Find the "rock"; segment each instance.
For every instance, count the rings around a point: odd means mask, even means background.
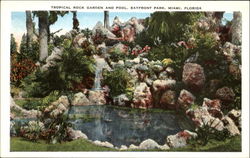
[[[188,91],[184,89],[183,90],[182,89],[178,98],[178,104],[181,108],[185,109],[189,107],[190,105],[194,104],[195,98],[195,96],[191,93]]]
[[[122,94],[116,97],[114,97],[113,101],[115,105],[122,106],[126,106],[128,104],[129,100],[127,96],[125,95],[127,94]]]
[[[233,18],[230,33],[231,31],[232,37],[232,43],[236,45],[240,45],[242,42],[242,16],[241,12],[233,12]]]
[[[192,63],[187,63],[184,65],[182,77],[182,81],[188,86],[194,90],[201,90],[199,89],[203,88],[205,81],[205,76],[203,68],[198,64]]]
[[[41,67],[41,71],[47,71],[49,67],[54,67],[56,64],[56,60],[60,60],[61,58],[61,57],[63,50],[64,49],[55,47],[52,51],[51,55],[46,58],[46,64]]]
[[[106,104],[105,94],[103,90],[97,90],[93,91],[89,91],[88,95],[89,94],[88,98],[90,102],[91,105],[102,105]]]
[[[129,149],[135,150],[133,149],[139,149],[139,147],[133,144],[132,143],[129,147]]]
[[[221,120],[210,115],[209,111],[208,113],[208,108],[204,106],[200,107],[199,107],[195,109],[188,109],[186,112],[187,116],[189,116],[195,124],[197,126],[201,127],[206,124],[210,126],[210,127],[214,127],[216,130],[221,131],[224,129],[224,125],[222,121]]]
[[[104,37],[111,38],[116,38],[116,36],[111,32],[107,29],[105,28],[104,27],[102,23],[103,22],[98,21],[100,22],[97,22],[97,23],[94,27],[92,31],[92,35],[94,36],[98,36],[102,37],[106,38]]]
[[[144,140],[144,141],[140,143],[139,148],[140,149],[145,149],[146,150],[151,149],[155,149],[159,148],[159,147],[158,143],[151,139],[146,139],[148,140]]]
[[[127,150],[129,148],[125,145],[121,145],[120,150]]]
[[[176,95],[175,91],[169,90],[168,90],[162,94],[160,101],[161,107],[165,107],[169,109],[176,109]]]
[[[60,97],[59,98],[59,99],[51,103],[51,105],[45,108],[44,113],[48,113],[52,118],[57,118],[57,116],[62,114],[66,111],[68,110],[69,104],[68,97],[66,96],[62,96]]]
[[[201,106],[207,107],[208,111],[210,114],[211,115],[214,117],[221,119],[223,116],[223,114],[221,110],[221,104],[220,100],[217,99],[211,100],[207,98],[204,98],[203,105]]]
[[[97,140],[93,142],[95,144],[99,146],[101,146],[110,148],[114,148],[114,145],[108,142],[107,141],[103,142]]]
[[[81,92],[77,93],[74,95],[74,97],[72,103],[73,106],[79,106],[90,105],[90,100],[89,102],[88,98],[85,96],[86,95]]]
[[[209,92],[211,93],[215,93],[217,89],[218,89],[221,82],[220,80],[214,79],[212,80],[210,80],[209,83]]]
[[[175,72],[173,68],[172,67],[168,67],[165,69],[168,74],[174,74]]]
[[[87,40],[87,39],[83,33],[81,33],[77,35],[76,36],[73,41],[73,43],[74,47],[78,48],[82,48],[82,46],[83,42]]]
[[[231,61],[229,62],[233,61],[233,59],[236,55],[241,53],[241,47],[239,46],[237,46],[229,42],[227,42],[223,45],[222,50],[223,54],[226,58],[227,56],[227,61]]]
[[[149,78],[147,78],[144,80],[145,82],[149,87],[152,86],[153,82],[153,80]]]
[[[113,49],[115,51],[119,51],[121,53],[128,55],[128,47],[125,45],[121,43],[119,43],[115,44],[112,48],[109,49]]]
[[[143,82],[141,83],[137,86],[136,87],[134,91],[134,96],[132,101],[132,105],[130,106],[137,108],[141,108],[145,109],[153,107],[152,106],[152,95],[150,89],[147,85],[147,84]]]
[[[88,139],[88,137],[83,133],[79,130],[75,130],[71,128],[68,127],[67,130],[67,134],[68,132],[69,137],[71,140],[82,139]]]
[[[230,102],[234,101],[235,94],[231,88],[227,87],[223,87],[219,89],[216,91],[216,97],[225,102]]]
[[[225,116],[222,120],[226,129],[229,131],[231,136],[240,135],[240,132],[235,124],[231,118],[227,116]]]
[[[168,73],[165,71],[164,71],[160,73],[158,78],[161,80],[165,80],[168,79]]]
[[[229,72],[232,76],[233,74],[234,79],[239,80],[241,79],[241,71],[239,65],[232,63],[229,65]]]
[[[159,73],[159,72],[163,71],[163,67],[160,65],[152,65],[151,68],[155,73]]]
[[[158,148],[162,150],[169,150],[171,148],[166,144],[165,144],[161,146],[160,144]]]
[[[161,91],[162,91],[173,88],[175,86],[176,82],[175,80],[168,79],[166,80],[155,80],[153,83],[153,88],[154,92]]]
[[[241,110],[236,110],[235,109],[231,110],[230,112],[228,112],[227,116],[231,118],[234,122],[235,124],[239,129],[240,131],[241,129]]]
[[[33,110],[27,110],[22,108],[15,103],[12,97],[10,99],[10,106],[11,116],[13,117],[12,119],[16,118],[17,117],[16,114],[17,112],[18,117],[21,118],[36,118],[41,116],[41,111],[35,110],[31,109]]]
[[[173,148],[177,148],[186,146],[187,142],[187,140],[193,138],[197,137],[197,134],[193,132],[187,131],[189,130],[185,130],[183,131],[176,133],[178,134],[168,136],[166,140],[166,142],[169,146],[169,147]]]

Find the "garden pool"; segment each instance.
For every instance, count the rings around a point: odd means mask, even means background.
[[[187,118],[183,116],[171,111],[155,110],[143,110],[127,108],[117,108],[113,106],[103,105],[95,105],[91,106],[72,106],[69,112],[70,121],[72,124],[74,129],[80,130],[87,135],[89,139],[93,141],[97,140],[102,141],[107,141],[118,147],[122,145],[126,145],[129,146],[130,144],[139,145],[143,141],[147,139],[152,139],[161,145],[165,144],[166,137],[177,133],[182,130],[186,129],[191,130],[193,129],[193,125],[191,121]]]

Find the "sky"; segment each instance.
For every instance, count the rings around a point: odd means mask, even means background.
[[[21,39],[22,35],[26,32],[26,17],[25,12],[12,12],[11,17],[11,33],[13,33],[17,43],[20,44]],[[82,29],[87,28],[92,29],[98,21],[99,21],[103,22],[104,14],[103,12],[77,12],[77,17],[79,21],[80,25],[80,29]],[[67,13],[69,14],[64,15],[64,17],[59,17],[55,24],[51,25],[50,29],[52,33],[60,29],[64,29],[58,33],[63,34],[67,32],[72,29],[72,16],[73,16],[71,12]],[[110,26],[115,16],[118,16],[122,22],[128,21],[131,17],[135,17],[139,19],[141,18],[145,18],[150,16],[150,12],[110,12],[109,14]],[[232,13],[225,13],[224,16],[227,20],[232,20],[233,16]],[[35,16],[34,21],[36,24],[36,28],[38,28],[38,20]]]

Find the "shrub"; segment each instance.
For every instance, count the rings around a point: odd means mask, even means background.
[[[36,66],[33,60],[29,59],[25,57],[19,57],[23,55],[21,55],[17,53],[13,53],[12,55],[11,53],[11,71],[10,78],[11,84],[16,85],[14,86],[19,86],[21,82],[21,80],[25,78],[28,75],[33,72],[36,68]],[[18,60],[18,58],[22,58],[22,60]]]
[[[47,95],[51,92],[55,90],[61,91],[74,90],[79,84],[83,84],[90,81],[89,80],[85,80],[85,78],[90,78],[93,82],[94,78],[94,70],[95,72],[94,63],[94,59],[86,55],[84,50],[79,48],[74,48],[66,45],[61,57],[63,58],[57,61],[55,67],[49,67],[47,71],[42,71],[38,69],[33,73],[25,78],[22,83],[24,89],[28,96],[33,97],[43,97]],[[89,88],[87,84],[85,87]]]
[[[128,94],[131,90],[126,88],[130,88],[131,86],[130,81],[132,78],[128,72],[123,68],[117,67],[112,71],[108,72],[104,72],[103,77],[104,77],[103,84],[104,85],[108,85],[110,89],[110,94],[113,98],[114,97],[121,94],[126,93],[127,90]]]
[[[215,125],[215,127],[211,127],[211,126],[215,120],[215,119],[210,122],[206,123],[203,120],[203,125],[198,127],[197,128],[196,130],[197,136],[188,143],[193,144],[201,145],[205,146],[209,141],[209,140],[213,139],[215,140],[222,141],[231,136],[227,129],[223,129],[222,131],[217,130],[216,127],[218,125]]]
[[[33,141],[37,141],[40,137],[41,132],[44,130],[44,124],[42,122],[36,121],[29,121],[27,125],[22,127],[21,127],[20,131],[21,135],[22,136],[27,139]]]
[[[119,49],[115,48],[117,49],[112,49],[108,52],[110,55],[110,57],[109,57],[112,61],[117,62],[120,60],[124,60],[126,58],[126,54],[122,53]]]

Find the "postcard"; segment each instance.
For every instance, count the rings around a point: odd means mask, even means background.
[[[249,37],[249,2],[195,1],[43,1],[3,1],[1,8],[1,157],[8,157],[247,157],[249,153]]]

